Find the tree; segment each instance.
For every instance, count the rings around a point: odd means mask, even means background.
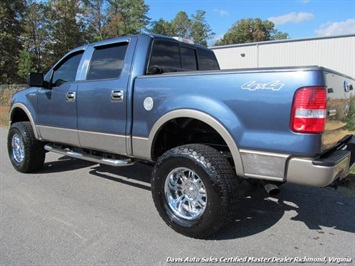
[[[104,40],[106,36],[105,37],[105,32],[106,16],[105,12],[104,7],[105,0],[81,0],[83,1],[85,16],[85,24],[87,25],[88,37],[90,42]]]
[[[190,22],[190,38],[192,38],[194,42],[199,44],[202,45],[207,46],[207,40],[212,39],[215,35],[208,23],[206,21],[205,16],[206,12],[202,10],[197,10],[195,15],[192,15],[192,18]]]
[[[84,21],[84,15],[80,0],[49,0],[46,10],[46,25],[49,35],[48,41],[46,44],[48,63],[52,64],[66,53],[72,49],[85,43],[87,39],[87,34]]]
[[[275,31],[272,37],[273,40],[276,40],[289,39],[290,37],[288,33],[278,32],[280,31],[276,30]]]
[[[27,74],[31,72],[35,72],[37,70],[33,68],[33,66],[32,59],[30,53],[26,50],[22,50],[20,53],[19,57],[19,61],[17,75],[18,73],[19,79],[16,81],[25,82],[26,80]]]
[[[149,24],[150,18],[146,15],[150,7],[144,3],[144,0],[108,0],[107,14],[108,18],[107,24],[105,28],[107,37],[114,37],[141,33],[146,27]]]
[[[164,35],[173,36],[177,36],[185,38],[190,39],[196,43],[207,46],[207,41],[214,37],[215,33],[213,33],[209,25],[206,21],[205,16],[206,12],[202,10],[197,10],[196,13],[189,18],[187,14],[183,11],[178,12],[174,18],[171,22],[163,20],[162,18],[150,24],[153,26],[149,30],[150,33],[160,34]]]
[[[178,12],[174,19],[171,21],[172,31],[174,36],[177,36],[185,38],[189,38],[190,36],[190,20],[188,16],[185,11],[181,11],[179,12]]]
[[[164,20],[164,19],[161,18],[157,21],[155,21],[150,24],[152,25],[151,27],[148,31],[151,33],[165,35],[170,36],[174,35],[173,34],[172,26],[170,22]]]
[[[31,62],[30,68],[34,71],[42,72],[49,67],[46,64],[46,60],[42,57],[45,52],[45,44],[48,38],[47,31],[45,27],[45,20],[44,16],[45,8],[44,4],[40,3],[34,2],[36,1],[28,0],[24,16],[23,17],[22,23],[24,30],[23,34],[21,37],[24,50],[20,53],[20,59],[22,54],[22,61],[25,58],[26,63]],[[29,58],[22,53],[23,51],[28,51]],[[19,68],[19,73],[23,72]],[[23,66],[22,64],[21,68],[22,70]]]
[[[263,41],[273,40],[277,38],[281,38],[288,37],[288,34],[277,31],[273,22],[267,20],[263,21],[258,18],[255,19],[249,18],[247,19],[242,19],[236,22],[228,31],[221,40],[217,41],[215,45],[223,45],[243,43]]]
[[[25,5],[24,1],[20,0],[2,0],[0,3],[0,68],[0,83],[11,83],[16,82],[18,77],[17,70],[19,55],[18,51],[22,50],[22,46],[21,42],[20,37],[23,31],[21,24],[21,20],[25,9]]]

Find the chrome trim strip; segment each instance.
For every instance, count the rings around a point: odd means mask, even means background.
[[[240,152],[242,158],[245,174],[244,172],[245,177],[248,177],[273,181],[285,181],[286,176],[285,176],[287,160],[291,156],[287,154],[282,154],[269,152],[241,149]]]
[[[41,135],[41,140],[51,141],[54,142],[73,145],[75,146],[79,146],[80,145],[78,136],[77,131],[78,130],[72,129],[64,128],[48,126],[41,125],[37,125],[37,129],[38,129]]]
[[[133,136],[131,137],[133,138],[143,140],[147,140],[149,139],[145,137]]]
[[[285,158],[287,158],[291,155],[287,154],[283,154],[270,152],[258,151],[254,150],[240,149],[240,153],[246,153],[262,155],[269,156],[280,157]]]
[[[125,142],[126,144],[126,152],[127,156],[132,156],[133,151],[132,150],[132,139],[130,135],[127,135],[126,138]]]
[[[134,157],[147,160],[152,161],[151,156],[151,148],[149,145],[149,139],[147,138],[132,136],[132,152]]]
[[[115,154],[127,155],[126,146],[126,141],[129,141],[129,137],[127,140],[127,136],[108,133],[94,132],[90,131],[78,130],[78,134],[81,147],[91,149],[103,151]]]
[[[11,119],[12,113],[15,108],[19,108],[25,112],[30,121],[35,137],[35,138],[40,140],[41,138],[37,128],[34,122],[34,120],[30,112],[26,106],[24,104],[20,103],[15,103],[11,108],[9,112],[9,122],[11,126]]]
[[[131,150],[128,144],[126,148],[126,143],[130,143],[130,136],[112,134],[108,133],[104,133],[89,131],[70,129],[57,127],[38,125],[37,128],[42,136],[44,136],[42,139],[44,140],[76,146],[91,149],[103,151],[110,153],[124,155],[128,155],[127,150]]]
[[[100,135],[104,135],[110,137],[119,137],[123,138],[127,137],[125,135],[115,134],[109,133],[105,133],[93,131],[81,130],[77,130],[79,134],[80,133],[87,133]]]
[[[151,152],[154,139],[156,135],[159,131],[162,126],[167,122],[173,119],[183,117],[196,119],[201,121],[211,126],[215,130],[219,133],[226,143],[228,147],[231,152],[235,166],[236,172],[238,176],[243,176],[244,174],[243,166],[239,150],[231,135],[227,130],[221,123],[211,116],[207,114],[200,111],[188,109],[181,109],[172,111],[164,115],[157,120],[153,126],[149,134],[147,146],[143,150],[140,154],[147,158],[147,159],[152,160],[151,156]],[[132,150],[135,152],[135,149]]]
[[[245,172],[244,177],[251,179],[260,179],[269,181],[284,182],[285,180],[284,178],[268,176],[264,175],[250,174],[246,173]]]

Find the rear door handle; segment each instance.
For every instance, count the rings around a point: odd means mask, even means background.
[[[111,101],[114,102],[122,102],[124,98],[124,94],[123,90],[112,90],[111,93]]]
[[[76,93],[74,92],[67,92],[66,97],[67,102],[74,102],[75,101],[75,97]]]

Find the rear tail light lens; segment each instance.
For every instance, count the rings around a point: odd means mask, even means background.
[[[324,131],[326,117],[327,113],[326,102],[326,87],[305,87],[297,90],[295,94],[292,107],[291,122],[291,129],[296,132],[303,133],[320,133]]]

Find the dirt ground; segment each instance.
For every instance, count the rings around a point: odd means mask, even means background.
[[[8,116],[9,106],[0,106],[0,125],[5,126],[9,125],[8,124]]]

